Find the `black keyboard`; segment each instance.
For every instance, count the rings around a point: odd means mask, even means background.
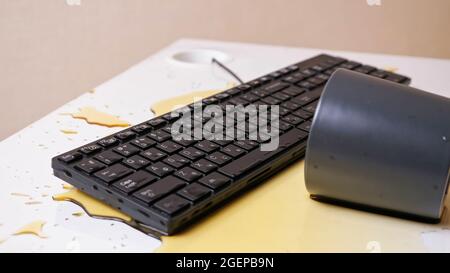
[[[263,151],[260,147],[268,140],[261,138],[254,139],[216,140],[191,140],[172,138],[171,125],[178,119],[169,113],[124,130],[53,158],[52,163],[54,175],[129,215],[139,223],[161,234],[172,234],[196,218],[246,189],[266,179],[304,156],[307,139],[314,113],[324,85],[335,70],[340,68],[352,70],[402,84],[409,84],[409,78],[360,63],[326,55],[320,55],[305,61],[292,65],[202,100],[203,105],[217,105],[224,109],[229,105],[279,105],[279,120],[275,122],[279,130],[279,144],[277,149],[270,151]],[[241,138],[249,135],[252,126],[246,126],[244,130],[236,130],[234,137],[239,133]],[[206,117],[197,119],[194,113],[192,122],[207,123]],[[184,108],[193,111],[193,103]]]

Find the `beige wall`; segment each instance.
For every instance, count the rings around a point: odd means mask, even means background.
[[[0,93],[4,103],[0,110],[0,139],[27,125],[67,101],[92,88],[178,38],[183,37],[193,37],[273,44],[364,51],[450,58],[450,17],[450,0],[381,0],[382,6],[369,7],[365,0],[223,0],[81,0],[81,6],[70,6],[65,2],[74,0],[0,0]]]

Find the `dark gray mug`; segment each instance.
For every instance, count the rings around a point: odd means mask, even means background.
[[[405,217],[428,221],[440,220],[444,207],[444,201],[449,182],[450,150],[450,99],[406,86],[347,70],[341,69],[334,73],[325,87],[313,121],[306,151],[305,174],[306,187],[313,198]]]

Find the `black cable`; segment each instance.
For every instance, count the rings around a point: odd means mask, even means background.
[[[212,58],[212,63],[216,63],[217,65],[223,69],[233,77],[241,84],[245,84],[244,83],[232,70],[227,67],[222,63],[216,59],[214,58]]]

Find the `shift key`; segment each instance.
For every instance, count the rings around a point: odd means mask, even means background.
[[[162,179],[140,190],[133,194],[133,196],[142,201],[148,204],[152,203],[157,200],[173,191],[174,191],[186,185],[186,183],[179,179],[173,176],[169,176]]]

